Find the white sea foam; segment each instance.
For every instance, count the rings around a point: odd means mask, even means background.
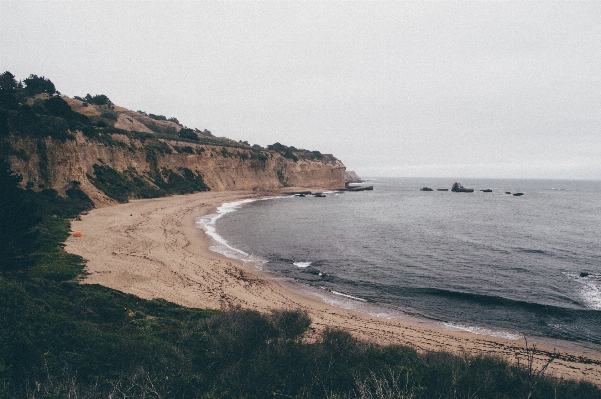
[[[489,336],[506,339],[513,340],[519,340],[523,338],[522,334],[517,333],[504,330],[493,330],[481,327],[475,326],[469,326],[448,322],[442,322],[443,326],[448,329],[458,331],[465,331],[480,335],[484,335]]]
[[[232,246],[228,241],[217,233],[216,228],[216,223],[218,219],[229,213],[236,211],[246,204],[259,200],[272,199],[270,198],[262,199],[248,199],[229,203],[225,203],[218,207],[216,213],[197,218],[195,222],[196,227],[203,229],[217,244],[210,247],[209,249],[215,252],[231,258],[243,261],[245,263],[253,263],[258,269],[262,269],[261,265],[267,261],[252,254],[249,254]]]
[[[364,302],[366,302],[366,300],[361,298],[352,296],[347,294],[342,293],[332,290],[330,292],[336,295],[342,296],[346,298],[347,298]]]
[[[224,247],[227,251],[228,254],[237,255],[234,257],[243,256],[249,256],[246,252],[233,247],[221,236],[216,232],[216,224],[217,220],[227,214],[235,211],[245,204],[255,201],[253,198],[224,204],[217,208],[217,213],[204,216],[196,219],[196,226],[203,229],[210,237],[220,244],[218,247]],[[230,256],[220,251],[215,251],[228,256]]]
[[[293,265],[297,266],[299,268],[305,268],[309,267],[312,263],[313,262],[294,262]]]
[[[310,287],[306,286],[304,287],[298,287],[305,295],[316,298],[327,304],[340,308],[353,310],[368,313],[370,312],[363,308],[369,303],[366,300],[331,290],[325,287],[319,286]]]

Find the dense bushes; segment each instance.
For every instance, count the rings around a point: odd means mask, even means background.
[[[27,198],[27,194],[16,186],[22,180],[11,173],[7,163],[0,157],[0,255],[0,272],[24,270],[32,264],[31,254],[36,248],[38,244],[35,239],[37,234],[33,229],[42,219],[35,213],[35,204]]]
[[[1,75],[0,104],[0,135],[6,135],[10,132],[27,136],[50,137],[63,141],[74,137],[68,133],[80,130],[90,135],[93,130],[90,120],[84,115],[74,112],[62,98],[56,96],[43,100],[38,99],[30,106],[20,102],[19,97],[25,95],[32,95],[44,92],[50,94],[55,92],[54,85],[47,79],[33,75],[25,81],[26,85],[25,89],[19,89],[19,85],[14,81],[14,76],[8,72]]]
[[[209,187],[205,184],[199,172],[195,173],[186,168],[180,168],[176,171],[167,168],[155,169],[146,175],[140,175],[135,169],[130,168],[122,173],[111,167],[105,164],[93,164],[94,172],[94,176],[90,175],[86,176],[94,185],[108,196],[120,202],[127,202],[129,198],[153,198],[173,194],[184,194],[202,191],[208,191]]]
[[[104,105],[111,106],[112,102],[110,100],[107,96],[103,94],[91,96],[92,95],[88,94],[85,97],[85,101],[88,103],[96,105]]]
[[[195,141],[199,141],[199,139],[198,135],[194,130],[187,128],[181,128],[178,134],[180,138],[187,139]]]
[[[35,74],[31,74],[28,78],[24,79],[23,83],[25,84],[25,91],[27,95],[33,95],[41,93],[45,93],[51,95],[55,94],[57,92],[54,84],[50,80],[43,77],[39,77]]]
[[[0,370],[0,381],[6,396],[51,398],[57,397],[90,397],[130,397],[168,397],[257,398],[280,397],[307,398],[526,398],[596,398],[600,390],[590,384],[542,378],[533,390],[527,372],[490,357],[459,357],[441,353],[420,354],[407,347],[383,347],[359,342],[341,330],[325,330],[315,343],[302,343],[298,338],[308,325],[305,314],[298,311],[279,312],[269,315],[235,308],[225,312],[204,311],[179,307],[160,300],[146,301],[101,287],[82,285],[70,282],[58,283],[46,280],[15,282],[0,277],[0,355],[4,368]],[[306,320],[292,330],[278,329],[282,320]]]

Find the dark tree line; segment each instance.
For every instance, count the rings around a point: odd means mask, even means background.
[[[25,191],[19,188],[19,184],[22,180],[20,176],[15,175],[11,172],[7,162],[0,156],[0,263],[0,272],[17,272],[26,270],[32,264],[33,260],[30,255],[37,247],[37,233],[34,229],[41,219],[36,210],[35,205],[27,196]]]

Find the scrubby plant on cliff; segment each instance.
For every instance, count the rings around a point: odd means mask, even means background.
[[[40,137],[50,137],[64,142],[68,139],[75,138],[69,132],[69,125],[64,118],[57,117],[36,113],[33,108],[26,105],[20,105],[18,111],[4,110],[0,110],[0,131],[6,135],[10,133],[14,133],[27,136]]]
[[[283,156],[296,162],[298,161],[298,157],[295,155],[293,151],[297,151],[295,147],[290,147],[280,144],[282,143],[277,142],[272,145],[268,145],[267,147],[269,150],[278,152]]]
[[[250,153],[250,159],[252,160],[256,160],[262,162],[264,162],[268,160],[270,158],[262,152],[258,152],[254,151]]]
[[[108,107],[112,106],[112,102],[110,100],[107,96],[103,94],[91,96],[88,92],[84,99],[87,103],[97,105],[107,105]]]
[[[161,121],[165,121],[168,119],[165,116],[161,115],[156,115],[151,113],[147,115],[153,119]]]
[[[88,179],[100,190],[110,197],[122,203],[128,202],[129,198],[154,198],[167,195],[178,194],[186,194],[195,192],[208,191],[209,187],[204,182],[202,177],[199,172],[194,173],[188,168],[178,168],[176,172],[167,168],[156,169],[145,175],[140,175],[133,167],[121,172],[103,163],[104,164],[93,164],[94,176],[88,175]]]
[[[154,182],[169,194],[187,194],[195,192],[208,191],[209,187],[205,184],[201,175],[197,170],[196,174],[187,168],[179,167],[176,171],[163,167],[158,176],[155,177]]]
[[[173,146],[176,151],[181,154],[196,154],[195,149],[190,146]]]
[[[187,139],[195,141],[199,141],[199,139],[198,135],[194,130],[187,128],[182,128],[178,133],[179,137],[185,139]]]

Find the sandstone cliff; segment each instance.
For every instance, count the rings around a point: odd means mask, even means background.
[[[77,132],[71,140],[60,141],[49,137],[44,138],[13,135],[8,140],[12,155],[8,156],[12,170],[23,177],[22,184],[34,188],[52,188],[62,194],[75,183],[98,205],[113,202],[99,186],[97,173],[100,166],[111,169],[125,176],[145,181],[149,186],[156,187],[156,175],[167,170],[177,173],[188,170],[201,177],[210,190],[277,190],[284,187],[309,187],[344,188],[344,165],[332,155],[321,155],[318,159],[304,153],[295,153],[295,159],[286,158],[281,152],[187,142],[150,137],[137,138],[124,134],[109,134],[101,140],[84,136],[81,132]],[[167,176],[161,173],[165,181]]]

